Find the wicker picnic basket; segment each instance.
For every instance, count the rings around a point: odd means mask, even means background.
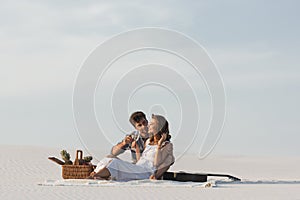
[[[94,167],[93,165],[85,165],[81,163],[81,162],[83,158],[83,153],[81,150],[77,150],[76,154],[76,158],[73,165],[62,165],[62,175],[63,179],[84,179],[88,177],[92,171],[93,171]]]

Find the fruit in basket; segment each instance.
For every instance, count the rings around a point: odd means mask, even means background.
[[[66,165],[72,165],[73,164],[71,160],[69,159],[71,158],[69,153],[65,150],[62,150],[60,153],[60,154],[62,158],[65,162]]]
[[[83,158],[84,162],[88,162],[86,163],[92,162],[90,161],[94,158],[91,156],[86,156]]]

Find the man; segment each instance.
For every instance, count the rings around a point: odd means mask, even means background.
[[[123,153],[127,150],[130,150],[131,152],[132,159],[133,163],[136,163],[144,149],[145,141],[149,138],[148,131],[148,122],[144,113],[140,111],[136,111],[138,112],[135,112],[131,115],[129,120],[132,125],[133,125],[137,132],[136,138],[135,136],[134,139],[132,135],[127,135],[123,140],[123,141],[112,147],[111,151],[111,155],[113,156],[117,156]]]

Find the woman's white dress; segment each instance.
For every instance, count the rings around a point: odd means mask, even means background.
[[[156,170],[153,164],[154,163],[154,159],[157,147],[157,145],[151,145],[147,144],[146,147],[137,163],[135,164],[130,163],[116,158],[105,158],[100,161],[97,165],[95,172],[98,172],[105,167],[108,169],[110,173],[113,180],[124,181],[134,180],[141,179],[148,179],[155,171]]]

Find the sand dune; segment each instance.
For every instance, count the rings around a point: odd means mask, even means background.
[[[242,183],[234,183],[230,182],[225,179],[209,178],[209,182],[214,183],[214,187],[206,188],[198,184],[196,188],[192,185],[172,184],[163,183],[160,188],[156,182],[144,181],[139,183],[144,187],[139,185],[135,186],[131,184],[116,184],[109,187],[95,187],[95,185],[59,186],[46,186],[40,183],[46,183],[50,180],[62,183],[61,168],[47,159],[48,156],[59,156],[60,149],[24,146],[6,146],[2,145],[0,148],[1,153],[0,156],[1,163],[0,168],[1,177],[0,184],[0,199],[93,199],[122,199],[158,199],[250,199],[300,199],[300,173],[299,169],[300,163],[300,158],[286,157],[258,157],[236,156],[211,156],[204,160],[200,160],[192,155],[185,156],[177,160],[175,165],[170,169],[174,171],[202,172],[223,173],[228,173],[242,178]]]

